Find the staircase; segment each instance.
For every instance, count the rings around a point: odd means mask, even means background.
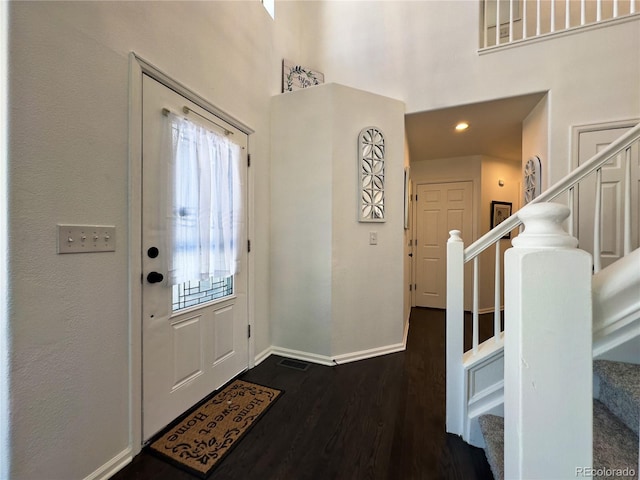
[[[626,178],[624,193],[624,257],[600,272],[600,253],[593,255],[594,275],[591,288],[593,303],[589,305],[589,314],[593,313],[592,338],[586,346],[593,351],[585,361],[593,363],[593,464],[575,472],[575,477],[618,478],[638,478],[638,412],[640,408],[640,365],[640,340],[640,250],[632,251],[632,247],[637,248],[637,239],[631,239],[631,232],[639,228],[632,224],[631,179]],[[478,255],[488,248],[496,246],[496,272],[500,271],[499,239],[522,223],[517,213],[465,249],[457,231],[452,231],[447,250],[447,431],[460,435],[469,443],[484,448],[495,478],[504,478],[505,433],[503,417],[512,414],[505,406],[504,386],[507,367],[513,372],[513,363],[505,364],[505,339],[517,318],[508,318],[505,311],[505,331],[501,330],[501,298],[496,294],[493,337],[480,344],[478,337],[478,315],[477,311],[478,277],[474,271],[472,350],[461,352],[464,335],[464,277],[465,263],[472,262],[476,272]],[[640,147],[640,124],[562,180],[551,187],[531,203],[542,203],[557,198],[565,199],[570,211],[569,232],[573,236],[573,212],[577,199],[574,191],[583,179],[589,176],[596,177],[596,208],[594,214],[594,245],[599,253],[602,216],[600,208],[601,170],[606,163],[613,161],[631,162],[631,153]],[[540,418],[533,428],[542,431],[547,430],[550,438],[557,437],[558,426]],[[587,397],[581,395],[584,412],[590,411],[583,426],[590,422],[591,411]],[[510,420],[512,439],[515,425],[522,421]],[[508,443],[508,453],[518,449]],[[591,390],[590,383],[583,382],[588,388],[585,393]],[[566,344],[571,346],[572,340],[568,336]],[[508,455],[513,466],[513,454]],[[562,399],[563,392],[558,392],[558,398]],[[526,422],[531,429],[531,419]],[[501,285],[496,277],[496,286]]]
[[[597,394],[593,401],[593,467],[588,466],[580,471],[576,470],[576,477],[587,476],[599,479],[611,478],[638,479],[638,444],[640,403],[640,365],[602,360],[595,360],[594,365],[594,375],[599,386]],[[504,480],[504,419],[500,416],[488,414],[479,416],[479,425],[486,443],[485,452],[495,480]]]

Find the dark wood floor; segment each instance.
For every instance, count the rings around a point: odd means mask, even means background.
[[[459,437],[445,433],[445,334],[444,311],[417,308],[412,310],[407,351],[333,367],[312,364],[305,372],[276,365],[281,357],[271,356],[255,368],[243,374],[240,378],[285,390],[284,394],[238,445],[211,474],[209,480],[234,479],[332,480],[389,479],[493,479],[483,451],[467,445]],[[190,480],[194,477],[143,451],[127,467],[114,476],[114,480],[148,479],[161,480]]]

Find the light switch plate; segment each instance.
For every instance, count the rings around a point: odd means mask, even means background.
[[[371,232],[369,232],[369,244],[372,245],[377,245],[378,239],[377,232],[373,231]]]
[[[73,253],[87,253],[115,251],[115,226],[83,225],[58,225],[58,254]]]

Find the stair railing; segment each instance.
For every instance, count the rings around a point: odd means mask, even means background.
[[[610,2],[602,0],[536,0],[481,0],[482,15],[480,28],[481,38],[480,51],[545,38],[550,36],[570,33],[574,31],[609,23],[625,21],[638,14],[637,0],[631,0],[623,3],[618,0]]]
[[[447,339],[446,366],[447,375],[446,382],[446,428],[449,433],[463,435],[467,401],[467,382],[465,378],[465,367],[482,358],[480,353],[483,349],[479,342],[479,269],[478,260],[481,253],[491,247],[496,248],[494,277],[495,288],[493,328],[493,336],[482,344],[493,343],[495,349],[503,345],[503,333],[501,327],[501,301],[500,276],[501,264],[500,239],[522,224],[516,212],[465,249],[459,231],[452,229],[447,245],[447,295],[446,331]],[[594,273],[601,269],[602,192],[602,168],[609,161],[619,156],[625,163],[623,205],[623,252],[625,256],[632,250],[631,231],[632,227],[631,216],[632,199],[631,188],[631,149],[640,147],[640,124],[638,124],[534,199],[530,203],[548,202],[565,193],[570,213],[568,224],[569,234],[574,235],[574,208],[576,188],[581,181],[594,174],[596,178],[596,188],[594,216]],[[473,262],[472,343],[471,351],[464,352],[464,265],[468,262]]]

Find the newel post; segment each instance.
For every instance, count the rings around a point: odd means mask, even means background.
[[[464,244],[459,230],[451,230],[447,245],[447,278],[446,309],[446,432],[463,435],[465,404],[463,357],[464,341]]]
[[[505,478],[575,478],[577,468],[592,467],[592,340],[591,255],[576,248],[578,241],[563,230],[562,224],[569,214],[569,209],[563,205],[547,203],[525,206],[518,214],[525,226],[523,233],[513,240],[513,246],[505,255]]]

